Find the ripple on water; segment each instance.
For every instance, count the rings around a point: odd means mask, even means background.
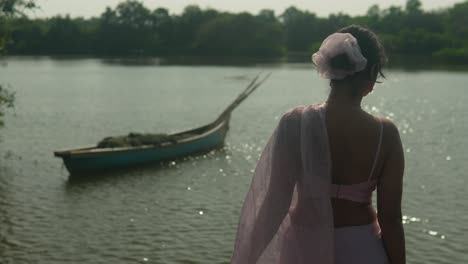
[[[173,131],[185,127],[194,127],[207,122],[229,103],[246,84],[240,79],[229,79],[227,83],[212,82],[226,76],[253,76],[259,69],[255,67],[233,67],[137,66],[129,67],[104,64],[94,59],[79,60],[66,64],[47,59],[24,59],[11,60],[2,77],[18,93],[17,116],[9,119],[2,131],[3,141],[0,145],[0,251],[4,263],[165,263],[228,263],[231,253],[241,205],[251,180],[256,161],[283,112],[299,104],[310,104],[324,99],[326,89],[309,89],[327,86],[312,75],[309,68],[272,68],[275,78],[254,94],[232,114],[231,125],[224,149],[143,169],[116,173],[106,177],[83,180],[70,180],[60,161],[52,157],[51,150],[65,146],[86,145],[110,134],[126,134],[128,129]],[[392,70],[386,86],[365,99],[364,109],[393,120],[399,127],[407,156],[403,202],[405,215],[403,220],[406,234],[409,263],[466,263],[466,246],[468,207],[465,196],[468,191],[465,178],[468,143],[465,136],[468,110],[466,87],[467,74],[431,72],[408,73]],[[450,93],[441,90],[450,82]],[[285,87],[295,91],[285,93]]]

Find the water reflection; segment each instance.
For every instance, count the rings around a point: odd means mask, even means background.
[[[194,155],[180,158],[173,160],[140,165],[132,167],[107,171],[70,174],[66,183],[66,187],[69,191],[76,186],[80,186],[80,188],[87,185],[105,184],[110,182],[115,183],[119,181],[124,181],[128,178],[134,179],[147,177],[144,175],[152,175],[152,177],[161,177],[171,171],[181,169],[181,165],[187,166],[189,163],[193,166],[197,166],[197,162],[203,160],[207,162],[211,159],[215,159],[219,160],[220,157],[226,157],[231,152],[226,148],[221,148],[216,150],[212,150],[203,154]],[[219,172],[224,172],[221,168]]]
[[[429,225],[429,219],[420,219],[422,218],[412,216],[404,215],[402,218],[402,223],[405,225],[410,225],[412,226],[416,225],[419,230],[421,230],[422,233],[427,234],[431,236],[439,238],[443,240],[446,239],[446,235],[442,234],[440,232],[427,228],[431,228],[427,225]],[[413,229],[413,228],[414,227],[410,228]]]
[[[158,66],[164,64],[164,60],[160,58],[156,57],[111,57],[107,58],[100,59],[103,64],[127,66]]]
[[[234,65],[239,66],[252,66],[264,64],[273,65],[279,65],[283,62],[277,59],[244,57],[217,57],[183,56],[161,57],[133,56],[128,56],[126,57],[113,57],[101,58],[101,63],[105,65],[136,66],[165,66],[176,65],[211,66],[209,65],[218,66],[230,66]]]

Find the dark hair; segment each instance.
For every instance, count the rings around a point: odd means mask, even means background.
[[[363,71],[367,73],[370,80],[376,80],[379,76],[386,78],[382,71],[383,68],[387,61],[387,57],[383,46],[381,42],[376,34],[366,27],[358,25],[351,25],[337,31],[337,33],[349,33],[355,37],[360,47],[361,51],[363,55],[367,60],[367,66]],[[346,54],[341,54],[336,56],[330,60],[330,64],[333,68],[346,70],[354,67]],[[375,72],[370,71],[375,65]],[[343,80],[346,80],[347,78],[351,78],[354,76],[349,76]],[[371,76],[372,73],[375,76]]]
[[[346,53],[342,53],[330,59],[330,64],[331,68],[348,71],[354,69],[354,65],[351,62],[349,58]]]

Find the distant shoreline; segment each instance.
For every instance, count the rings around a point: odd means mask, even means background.
[[[4,56],[0,60],[17,59],[50,59],[59,61],[62,60],[75,60],[100,59],[105,64],[110,64],[132,66],[152,66],[156,65],[167,66],[175,66],[179,65],[186,66],[253,66],[295,64],[310,64],[311,69],[313,65],[310,59],[311,54],[303,53],[294,53],[286,56],[273,58],[263,57],[229,56],[194,56],[190,55],[168,56],[146,56],[141,55],[137,56],[133,55],[110,56],[96,55],[37,55],[11,54]],[[389,59],[386,69],[399,69],[411,71],[426,70],[466,71],[468,71],[468,65],[464,64],[447,62],[442,59],[419,55],[403,54],[388,55]]]

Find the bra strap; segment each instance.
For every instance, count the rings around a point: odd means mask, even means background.
[[[373,175],[375,168],[377,164],[378,159],[380,152],[382,142],[383,134],[383,124],[381,120],[379,118],[380,130],[379,140],[376,152],[375,157],[371,171],[369,176],[368,181],[370,181]]]

